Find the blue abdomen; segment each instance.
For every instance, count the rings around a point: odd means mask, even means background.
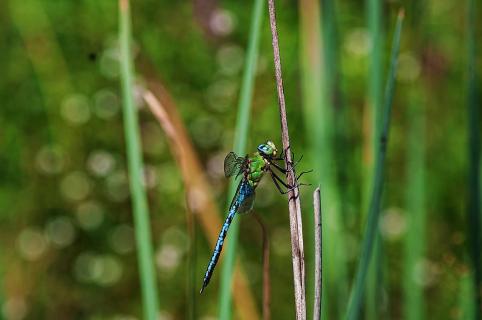
[[[237,211],[238,212],[245,212],[250,210],[252,205],[252,201],[254,198],[254,188],[249,184],[247,180],[241,181],[235,196],[230,206],[229,210],[228,215],[223,225],[219,235],[212,255],[205,274],[202,287],[200,292],[202,293],[205,287],[208,285],[213,272],[221,253],[225,238],[227,234],[230,225]]]

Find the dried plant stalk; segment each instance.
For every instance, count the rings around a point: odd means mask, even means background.
[[[299,188],[295,187],[288,192],[289,200],[290,226],[292,249],[293,272],[295,297],[296,319],[306,319],[305,275],[303,237],[301,215],[301,208],[299,194]],[[284,94],[279,47],[274,0],[268,0],[269,15],[273,49],[275,70],[278,98],[281,126],[282,141],[287,172],[286,176],[289,185],[293,186],[297,185],[296,177],[292,165],[292,157],[291,153]]]

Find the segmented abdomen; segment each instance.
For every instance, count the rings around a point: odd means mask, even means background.
[[[223,225],[219,235],[212,255],[205,274],[202,287],[200,292],[201,294],[207,285],[208,285],[217,263],[220,256],[226,235],[234,217],[240,206],[243,202],[247,196],[245,189],[253,192],[250,186],[244,185],[240,185],[240,189],[236,199],[232,203],[227,217]]]

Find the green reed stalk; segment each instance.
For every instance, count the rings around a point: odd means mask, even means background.
[[[0,306],[4,306],[5,300],[5,290],[4,286],[5,272],[5,262],[3,257],[0,257]],[[3,312],[0,312],[0,320],[6,319]],[[2,246],[0,246],[1,252],[6,252]]]
[[[370,115],[370,134],[367,153],[369,152],[364,168],[365,173],[364,178],[364,186],[362,196],[363,212],[368,212],[368,208],[370,199],[370,194],[373,184],[374,160],[379,150],[378,143],[378,138],[380,135],[380,128],[382,112],[383,86],[382,76],[383,72],[383,44],[382,21],[382,0],[369,0],[366,2],[367,8],[367,12],[368,28],[370,35],[372,45],[370,58],[368,88],[368,112]],[[381,280],[380,272],[381,268],[381,239],[377,230],[373,257],[370,263],[367,278],[367,285],[365,298],[366,314],[366,319],[375,319],[379,318],[379,292]]]
[[[471,260],[474,284],[473,287],[475,314],[475,319],[481,319],[482,297],[482,285],[481,246],[480,187],[480,138],[479,111],[478,96],[476,78],[476,43],[477,39],[476,30],[476,9],[475,0],[468,0],[466,13],[467,17],[468,46],[467,50],[468,92],[467,110],[468,118],[468,146],[469,160],[468,183],[469,192],[468,207],[468,219],[469,255]]]
[[[133,95],[134,81],[134,72],[132,55],[131,50],[131,31],[130,10],[128,0],[119,0],[119,33],[121,78],[124,120],[124,127],[126,143],[129,180],[133,210],[135,230],[142,295],[144,318],[149,320],[153,320],[157,319],[159,310],[157,285],[151,241],[151,233],[149,221],[149,215],[146,195],[142,182],[142,173],[143,163],[140,142],[138,120],[137,112],[134,103]]]
[[[474,294],[474,290],[473,286],[474,282],[473,275],[470,273],[466,273],[468,274],[463,275],[460,282],[459,299],[459,306],[461,314],[459,319],[467,319],[476,320],[481,319],[476,317],[477,309],[475,305],[475,299],[473,298]]]
[[[340,213],[340,204],[333,147],[335,135],[333,95],[333,89],[335,82],[333,75],[336,69],[333,67],[337,62],[333,53],[334,48],[335,36],[332,32],[336,26],[333,15],[333,1],[323,1],[321,9],[317,0],[303,0],[299,3],[300,23],[300,40],[301,77],[304,119],[309,139],[310,147],[313,152],[314,175],[315,183],[321,185],[322,211],[324,215],[322,250],[324,256],[322,281],[323,285],[322,304],[325,317],[332,313],[334,303],[328,301],[330,297],[339,302],[346,301],[347,296],[346,265],[344,241]],[[313,259],[307,259],[307,281],[308,307],[309,313],[313,309],[310,305],[313,300],[313,272],[314,268]],[[311,231],[314,227],[313,217],[308,214],[306,222],[306,229]],[[307,257],[313,257],[313,247],[308,247]],[[307,238],[307,243],[314,243],[312,234],[308,233],[312,239]],[[328,20],[321,22],[320,15]]]
[[[234,152],[241,155],[245,154],[250,117],[250,112],[252,101],[255,78],[256,64],[258,56],[262,21],[265,9],[265,2],[262,0],[255,0],[252,15],[249,41],[247,51],[247,59],[245,65],[239,100],[234,142]],[[231,309],[231,291],[232,277],[236,256],[236,251],[239,229],[238,223],[233,223],[230,229],[230,233],[225,252],[226,254],[222,268],[219,301],[219,319],[231,319],[232,314]],[[233,179],[230,184],[229,190],[228,203],[229,204],[236,190],[237,182]]]
[[[371,199],[362,246],[360,261],[358,266],[354,283],[351,293],[346,316],[347,320],[358,319],[363,293],[365,289],[366,279],[369,265],[374,248],[378,227],[381,200],[382,196],[385,159],[388,141],[388,136],[390,124],[390,120],[394,90],[396,70],[404,12],[400,11],[398,17],[392,45],[391,62],[387,80],[385,92],[382,125],[380,133],[378,146],[379,146],[374,169],[374,180]]]
[[[410,98],[409,114],[410,124],[408,132],[407,165],[406,210],[407,208],[408,229],[405,237],[404,268],[403,284],[404,288],[404,305],[405,319],[415,320],[424,318],[424,306],[423,289],[420,283],[417,283],[415,277],[416,268],[423,258],[425,250],[425,221],[426,217],[425,202],[425,141],[424,137],[425,125],[425,117],[420,98],[420,93],[414,88],[411,89],[415,91]]]

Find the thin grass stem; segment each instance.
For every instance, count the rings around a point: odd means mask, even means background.
[[[131,31],[130,10],[128,0],[119,0],[119,32],[121,77],[125,136],[127,152],[127,159],[130,189],[133,208],[134,222],[139,268],[141,287],[144,318],[150,320],[157,320],[159,308],[158,301],[157,281],[155,273],[149,218],[149,214],[146,196],[142,181],[143,162],[140,141],[137,111],[134,104],[133,94],[134,84],[134,72],[131,48]]]
[[[370,135],[365,139],[364,176],[364,186],[362,194],[363,212],[368,212],[368,208],[370,199],[370,192],[373,184],[374,160],[378,151],[378,138],[380,134],[380,128],[382,112],[383,86],[382,74],[383,66],[382,52],[383,46],[382,21],[382,0],[367,0],[367,12],[368,28],[370,35],[372,46],[370,60],[368,86],[368,105],[365,112],[367,113],[365,126]],[[365,310],[367,319],[374,319],[379,318],[379,297],[381,282],[381,261],[382,247],[378,232],[377,232],[375,244],[374,257],[371,261],[368,272],[365,300]]]
[[[247,51],[247,59],[245,65],[239,101],[233,150],[238,154],[245,154],[249,125],[250,115],[255,79],[256,62],[257,62],[263,14],[264,14],[264,0],[255,0],[252,13],[249,41]],[[227,242],[225,259],[221,271],[221,281],[219,295],[219,319],[231,319],[231,301],[232,277],[237,251],[236,251],[239,229],[239,225],[234,222],[230,229],[229,241]],[[230,184],[227,203],[229,204],[236,190],[237,185],[233,178]]]
[[[407,177],[406,198],[407,216],[409,228],[408,228],[405,239],[404,266],[404,275],[403,279],[404,289],[404,306],[405,318],[411,320],[424,319],[424,307],[423,288],[414,276],[417,270],[417,267],[423,258],[425,249],[425,221],[426,217],[425,200],[425,147],[426,149],[424,130],[425,132],[425,116],[419,96],[420,94],[416,88],[411,89],[415,91],[410,99],[409,108],[410,127],[408,131],[407,160]]]
[[[294,284],[295,308],[297,320],[306,319],[305,272],[304,253],[301,211],[299,188],[297,187],[290,189],[288,194],[289,198],[288,202],[289,206],[290,227],[292,250],[292,257]],[[291,152],[284,94],[278,34],[277,29],[275,7],[274,0],[268,0],[268,5],[271,31],[276,83],[277,87],[278,99],[281,127],[282,141],[285,158],[287,180],[289,185],[297,186],[296,176],[292,166],[292,156]]]

